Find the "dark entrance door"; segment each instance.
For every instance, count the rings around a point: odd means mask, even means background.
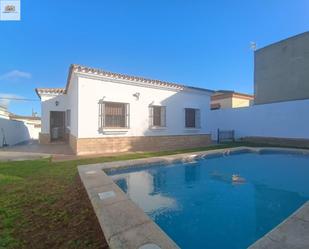
[[[51,141],[64,141],[65,139],[65,112],[59,111],[51,111],[50,114],[50,129]]]

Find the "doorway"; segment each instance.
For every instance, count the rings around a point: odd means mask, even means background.
[[[61,111],[50,111],[50,132],[51,142],[56,141],[65,141],[65,112]]]

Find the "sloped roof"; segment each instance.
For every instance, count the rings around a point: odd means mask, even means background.
[[[137,76],[134,76],[106,71],[101,69],[93,68],[76,64],[72,64],[70,67],[67,83],[65,90],[67,91],[69,86],[71,77],[73,72],[79,73],[83,73],[102,76],[114,79],[119,79],[131,81],[139,83],[146,84],[154,86],[164,87],[176,89],[178,90],[189,89],[200,91],[205,91],[211,93],[214,91],[207,89],[189,86],[182,84],[159,80],[146,78]]]
[[[54,94],[58,95],[66,93],[66,89],[64,88],[36,88],[35,90],[38,96],[40,97],[41,94]]]
[[[41,118],[37,116],[25,116],[13,114],[9,115],[10,119],[15,120],[15,119],[19,119],[34,120],[41,120]]]
[[[215,92],[214,93],[211,97],[211,100],[215,100],[229,98],[235,97],[238,98],[252,100],[254,99],[254,96],[252,95],[237,92],[228,90],[219,90]]]
[[[65,88],[36,88],[35,90],[39,98],[41,94],[63,94],[67,93],[71,79],[73,73],[81,73],[94,75],[108,77],[106,78],[125,80],[147,85],[161,87],[165,87],[171,89],[182,90],[187,89],[188,90],[207,92],[211,94],[215,91],[207,89],[197,87],[187,86],[183,84],[174,83],[170,82],[146,78],[137,76],[132,76],[124,74],[116,73],[99,69],[89,67],[76,64],[72,64],[70,67],[68,76],[66,86]]]

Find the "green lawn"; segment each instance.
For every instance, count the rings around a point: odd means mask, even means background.
[[[247,144],[235,143],[188,150],[182,150],[166,152],[138,153],[119,156],[95,158],[72,161],[58,162],[52,162],[48,159],[31,161],[7,162],[0,163],[0,248],[107,248],[103,237],[87,196],[79,179],[77,171],[77,165],[142,158],[195,151],[208,150],[219,148],[234,147]]]

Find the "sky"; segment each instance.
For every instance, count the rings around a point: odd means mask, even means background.
[[[309,30],[309,0],[201,0],[111,0],[63,0],[59,1],[45,0],[21,0],[21,21],[0,21],[0,97],[25,98],[33,101],[11,101],[0,99],[0,104],[7,104],[11,112],[30,116],[32,109],[40,114],[40,102],[34,90],[37,87],[65,87],[70,64],[79,64],[115,72],[157,79],[215,90],[221,89],[253,94],[253,52],[250,48],[250,42],[255,41],[258,49],[275,42]]]

